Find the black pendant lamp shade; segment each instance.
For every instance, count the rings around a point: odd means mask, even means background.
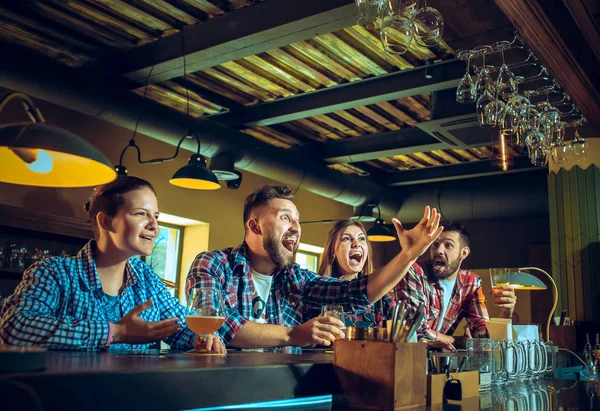
[[[175,173],[169,182],[174,185],[184,188],[203,190],[215,190],[221,188],[216,175],[207,167],[207,163],[205,157],[199,154],[195,154],[190,157],[189,164],[181,168]]]
[[[391,230],[385,226],[382,219],[378,218],[375,222],[373,227],[367,231],[367,235],[369,240],[373,242],[387,242],[396,240],[396,239]]]

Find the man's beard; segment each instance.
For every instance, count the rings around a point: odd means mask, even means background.
[[[460,264],[460,260],[456,259],[458,260],[452,261],[454,262],[447,261],[445,266],[444,267],[443,266],[444,270],[443,272],[439,274],[435,271],[435,267],[432,262],[432,272],[435,279],[439,280],[443,280],[449,277],[455,273],[458,269]]]
[[[296,250],[297,252],[297,245],[290,255],[285,248],[281,243],[281,240],[277,239],[276,236],[271,233],[268,235],[264,236],[263,241],[263,246],[270,258],[277,268],[281,269],[285,269],[291,267],[295,260]]]

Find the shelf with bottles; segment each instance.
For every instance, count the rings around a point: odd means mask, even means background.
[[[81,219],[38,212],[23,208],[5,205],[0,205],[0,295],[7,296],[11,294],[22,278],[23,272],[32,264],[42,259],[54,256],[64,256],[75,255],[93,235],[89,223]]]
[[[0,273],[21,273],[31,265],[46,258],[57,256],[65,257],[76,255],[80,249],[87,241],[87,239],[78,238],[11,227],[0,226]]]

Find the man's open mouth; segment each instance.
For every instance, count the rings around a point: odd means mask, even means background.
[[[295,246],[295,245],[298,240],[299,239],[295,236],[291,236],[287,237],[282,240],[282,244],[286,250],[290,251],[289,252],[293,253]]]

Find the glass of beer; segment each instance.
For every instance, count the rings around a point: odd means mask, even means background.
[[[221,328],[225,320],[225,309],[221,290],[212,288],[195,288],[190,291],[190,296],[188,300],[188,314],[185,319],[188,327],[198,335],[201,341],[206,341],[207,337]],[[207,349],[197,349],[193,352],[207,352]]]
[[[343,325],[339,329],[346,330],[346,324],[344,311],[342,305],[324,305],[321,312],[321,316],[328,317],[332,317],[340,321]]]
[[[491,268],[489,269],[492,292],[495,298],[497,293],[501,292],[504,287],[509,285],[516,286],[513,284],[511,284],[511,268]]]

